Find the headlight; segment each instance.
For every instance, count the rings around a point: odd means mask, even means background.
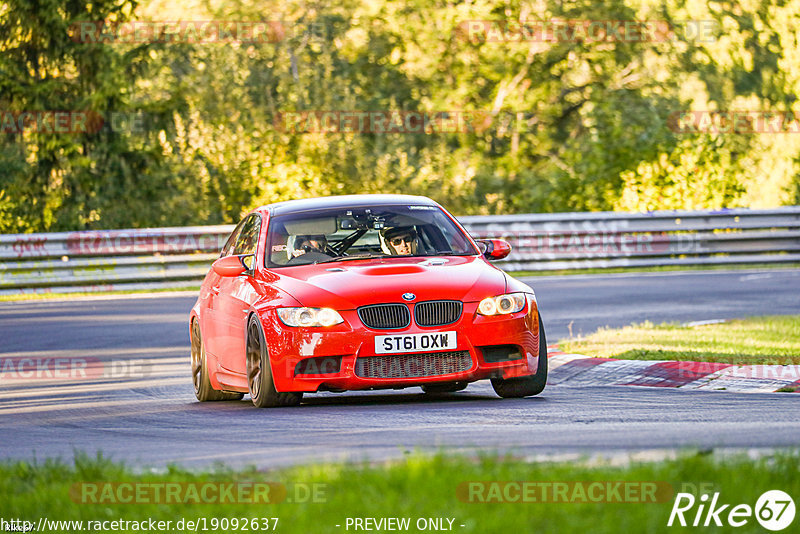
[[[281,308],[277,309],[278,316],[285,325],[295,327],[314,327],[319,326],[326,327],[335,325],[343,322],[343,319],[337,311],[328,308],[291,307],[293,308]]]
[[[478,309],[478,313],[486,316],[509,314],[518,312],[525,308],[526,300],[525,293],[513,293],[511,294],[506,294],[495,297],[489,297],[482,300],[479,304]]]

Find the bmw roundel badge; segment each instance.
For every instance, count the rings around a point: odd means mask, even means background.
[[[410,293],[404,293],[402,296],[403,299],[407,301],[413,301],[416,297],[416,295],[412,293],[408,292]]]

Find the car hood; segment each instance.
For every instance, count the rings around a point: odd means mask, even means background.
[[[304,306],[315,307],[329,307],[342,310],[369,304],[392,302],[403,302],[401,296],[406,292],[414,293],[416,302],[443,299],[469,302],[478,301],[488,296],[504,293],[506,289],[506,278],[502,271],[488,264],[480,257],[443,256],[422,258],[387,258],[328,263],[280,269],[271,272],[278,276],[277,285],[296,299]]]

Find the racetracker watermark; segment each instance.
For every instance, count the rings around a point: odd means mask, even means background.
[[[498,232],[478,231],[472,233],[476,239],[501,238],[510,242],[515,257],[535,259],[539,257],[598,257],[612,253],[625,253],[642,255],[671,253],[680,254],[705,252],[704,246],[695,234],[635,232],[627,232],[620,230],[594,230],[585,229],[572,231],[523,230],[512,232]]]
[[[223,245],[228,236],[220,234],[209,233],[205,234],[192,234],[168,232],[164,232],[157,230],[145,230],[119,231],[111,230],[109,231],[82,231],[68,234],[66,241],[66,252],[71,255],[88,255],[103,256],[136,254],[191,253],[199,251],[218,251]],[[42,255],[47,254],[47,242],[41,247]]]
[[[50,519],[46,517],[40,517],[36,523],[18,518],[0,518],[0,531],[11,532],[79,532],[83,531],[106,532],[128,532],[132,531],[161,532],[196,532],[219,531],[223,532],[258,531],[276,531],[280,519],[276,517],[199,517],[195,516],[191,518],[179,517],[169,520],[161,520],[153,518],[148,518],[132,520],[120,519],[104,519],[70,520]]]
[[[110,23],[106,21],[85,21],[71,25],[69,31],[70,36],[75,42],[95,44],[142,43],[273,43],[283,40],[285,33],[284,25],[278,21],[135,21],[119,23]]]
[[[670,130],[679,134],[795,134],[800,133],[800,113],[790,112],[755,110],[723,111],[676,111],[667,116],[667,125]]]
[[[277,114],[274,124],[275,129],[281,132],[296,134],[323,133],[327,134],[346,133],[373,134],[430,134],[453,133],[481,133],[496,127],[500,133],[509,132],[530,132],[535,121],[533,114],[525,112],[493,112],[478,110],[429,111],[387,110],[366,111],[360,110],[307,110],[281,112]]]
[[[36,111],[20,111],[0,110],[0,133],[9,134],[21,134],[25,132],[50,133],[58,134],[69,133],[93,133],[98,131],[102,128],[104,121],[103,117],[98,113],[93,111],[78,111],[58,110]]]
[[[85,21],[72,24],[69,28],[70,38],[74,41],[87,44],[166,43],[208,44],[213,43],[229,44],[233,43],[246,44],[276,43],[296,37],[323,39],[327,33],[324,24],[320,22],[313,22],[305,24],[275,20],[265,21],[236,21],[210,20],[208,21],[133,21],[117,23],[106,21]]]
[[[714,20],[693,20],[674,22],[663,20],[586,20],[580,19],[514,20],[505,20],[471,20],[460,23],[456,29],[456,37],[471,43],[497,42],[504,43],[528,43],[533,42],[556,43],[582,43],[605,42],[617,43],[660,42],[679,40],[701,42],[714,42],[720,25]]]
[[[674,494],[673,485],[662,481],[472,481],[459,483],[455,493],[460,501],[468,503],[645,503],[654,503],[669,502]]]
[[[326,483],[293,483],[234,481],[203,481],[201,482],[81,482],[72,485],[69,492],[72,501],[81,504],[270,504],[286,502],[291,503],[327,503],[328,488]]]
[[[92,357],[41,357],[14,356],[0,358],[0,381],[37,380],[83,380],[106,379],[134,379],[150,377],[153,373],[152,363],[143,359],[123,359],[103,360]]]
[[[83,110],[40,110],[20,111],[0,110],[0,133],[21,135],[27,133],[58,134],[91,134],[103,131],[141,133],[152,129],[148,123],[148,116],[140,112],[103,112]]]

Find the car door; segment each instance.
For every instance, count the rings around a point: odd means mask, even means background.
[[[222,351],[224,331],[220,327],[220,323],[217,316],[219,305],[219,297],[223,278],[212,269],[208,275],[208,279],[204,284],[200,295],[201,307],[201,327],[206,352],[211,356],[210,361],[217,362],[216,357]],[[245,221],[244,218],[236,227],[227,240],[221,252],[220,257],[225,257],[232,254]]]
[[[244,375],[246,371],[245,361],[247,317],[251,306],[259,297],[252,270],[235,277],[221,277],[220,282],[220,290],[216,300],[216,316],[220,345],[217,357],[221,367],[230,372]],[[251,255],[256,253],[261,226],[261,215],[252,213],[243,222],[242,227],[232,251],[231,255]]]

